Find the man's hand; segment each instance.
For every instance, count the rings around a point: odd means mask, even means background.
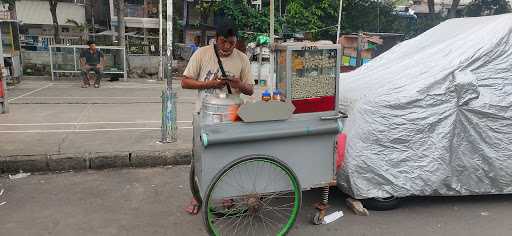
[[[227,83],[223,80],[212,79],[205,82],[206,88],[207,89],[219,89],[223,88],[226,84]]]
[[[83,65],[82,68],[83,71],[86,71],[91,68],[90,67],[89,65]]]
[[[243,85],[242,80],[241,82],[240,78],[234,77],[231,78],[233,79],[228,80],[228,82],[231,88],[237,89],[240,90]]]
[[[253,92],[254,94],[253,86],[247,83],[242,82],[240,78],[234,77],[230,80],[228,80],[230,87],[238,90],[242,93],[246,95],[252,96]]]
[[[102,70],[104,66],[100,64],[96,65],[96,68],[101,70],[101,68]]]

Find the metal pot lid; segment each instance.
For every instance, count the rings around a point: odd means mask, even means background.
[[[226,96],[220,95],[209,95],[204,97],[204,103],[210,104],[223,105],[240,105],[242,102],[241,98],[239,96],[233,95],[224,95]]]

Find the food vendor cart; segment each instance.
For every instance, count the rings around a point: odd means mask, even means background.
[[[316,43],[292,43],[277,46],[275,51],[277,77],[275,87],[280,91],[280,100],[251,102],[243,104],[235,112],[241,120],[233,122],[233,111],[232,106],[241,103],[227,95],[205,99],[200,113],[195,114],[193,124],[193,157],[190,178],[191,190],[197,202],[202,204],[203,218],[209,234],[214,235],[285,235],[292,227],[298,214],[301,204],[302,191],[314,188],[323,188],[322,201],[315,205],[318,211],[313,220],[317,225],[322,222],[328,202],[329,186],[336,186],[336,137],[343,130],[342,120],[346,116],[337,109],[340,54],[340,45]]]

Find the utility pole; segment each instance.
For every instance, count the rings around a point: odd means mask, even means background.
[[[119,46],[124,47],[126,47],[125,34],[125,22],[124,18],[125,12],[125,4],[124,0],[117,0],[117,5],[118,13],[117,11],[118,27],[118,36]]]
[[[164,72],[163,71],[164,68],[163,51],[163,8],[162,6],[163,2],[162,0],[159,0],[159,53],[160,57],[159,66],[159,71],[158,78],[159,80],[163,80],[163,76]],[[183,3],[186,4],[186,1]]]
[[[275,83],[274,76],[274,24],[275,20],[274,9],[274,0],[270,0],[270,33],[269,37],[270,41],[269,45],[270,47],[270,77],[268,81],[270,85],[269,87],[273,92],[274,88],[274,81]]]
[[[340,0],[339,10],[338,21],[337,30],[337,34],[336,43],[339,44],[341,28],[342,11],[343,5],[343,0]]]
[[[160,143],[169,143],[177,141],[177,129],[176,120],[177,116],[176,101],[176,92],[172,90],[172,72],[173,50],[173,0],[167,0],[166,10],[167,12],[166,33],[167,45],[166,62],[166,66],[164,72],[164,78],[165,80],[164,89],[162,92],[162,109],[161,138]]]

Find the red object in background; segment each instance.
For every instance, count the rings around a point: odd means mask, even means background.
[[[336,171],[339,171],[344,165],[345,159],[346,141],[347,137],[345,133],[341,133],[343,134],[338,135],[337,140],[337,144],[336,151],[337,149],[336,156]]]
[[[3,82],[0,78],[0,97],[4,97],[4,93]]]
[[[330,111],[334,111],[335,109],[335,103],[336,97],[334,96],[324,96],[326,97],[312,98],[297,100],[292,100],[292,102],[296,109],[295,108],[294,114],[309,113],[317,112]]]
[[[350,72],[356,69],[356,68],[348,66],[341,66],[341,70],[340,68],[341,73],[345,73]]]

